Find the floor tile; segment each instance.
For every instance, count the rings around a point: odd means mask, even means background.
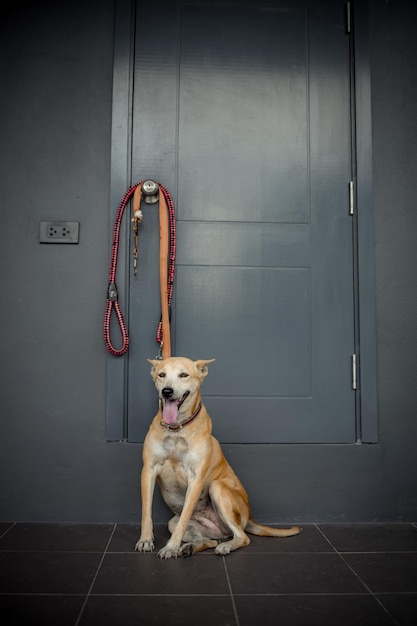
[[[370,588],[372,592],[417,592],[417,553],[388,553],[384,554],[380,553],[376,554],[371,553],[369,554],[345,554],[342,556],[358,575],[365,584]]]
[[[227,596],[123,596],[91,596],[83,613],[79,626],[114,626],[118,625],[129,626],[173,626],[219,626],[236,626],[235,618],[231,598]]]
[[[135,545],[139,538],[140,534],[140,525],[117,524],[107,551],[110,552],[135,552]],[[168,540],[170,536],[167,525],[165,524],[159,524],[154,526],[154,538],[155,550],[156,552],[164,546]]]
[[[2,623],[29,626],[74,626],[87,594],[94,583],[79,626],[148,625],[196,625],[237,626],[229,581],[234,595],[240,626],[251,626],[260,622],[265,626],[280,623],[290,626],[392,625],[407,626],[417,623],[417,526],[412,524],[343,524],[305,525],[301,534],[291,538],[276,539],[251,536],[251,545],[224,557],[218,557],[210,550],[187,559],[160,560],[156,553],[167,541],[169,534],[166,524],[155,525],[155,552],[151,554],[135,553],[134,547],[140,533],[140,524],[68,524],[4,523],[0,524],[0,612]]]
[[[101,554],[96,554],[44,552],[2,552],[0,556],[0,593],[63,593],[70,594],[87,593],[98,567],[101,558]]]
[[[365,588],[337,554],[283,554],[279,556],[269,554],[245,554],[236,552],[226,558],[226,565],[230,580],[232,593],[237,594],[337,593],[358,593],[365,592]]]
[[[260,537],[248,534],[251,541],[250,545],[242,549],[246,552],[255,553],[268,553],[303,552],[333,552],[334,550],[315,525],[306,525],[302,527],[300,534],[292,537],[282,538]]]
[[[13,525],[13,523],[11,522],[0,522],[0,538],[8,531],[10,530]]]
[[[165,560],[159,559],[155,553],[112,553],[106,554],[91,593],[98,594],[224,594],[229,593],[223,558],[215,555],[197,555],[184,559],[171,559]]]
[[[289,596],[236,596],[235,600],[240,626],[252,626],[257,623],[263,626],[274,626],[281,624],[288,626],[347,626],[357,625],[362,626],[393,626],[394,622],[371,595],[322,595],[314,596],[293,595]]]
[[[377,596],[380,602],[385,606],[396,621],[399,626],[415,626],[417,623],[417,594],[383,594]]]
[[[60,524],[38,523],[18,523],[5,534],[0,540],[0,550],[31,551],[97,551],[104,552],[114,526],[110,524]]]
[[[0,596],[0,613],[3,626],[74,626],[85,599],[84,595],[76,596],[54,595],[11,595],[7,596]]]
[[[319,525],[319,527],[338,552],[379,552],[402,551],[417,551],[417,528],[411,524],[339,524],[337,525]]]

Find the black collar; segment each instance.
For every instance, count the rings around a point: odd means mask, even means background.
[[[184,427],[191,423],[198,415],[200,412],[202,407],[202,403],[200,402],[196,410],[190,417],[179,423],[169,424],[166,423],[162,420],[160,423],[161,426],[167,429],[172,431],[176,431],[180,430]]]

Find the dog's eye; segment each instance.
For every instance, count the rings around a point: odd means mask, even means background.
[[[158,375],[158,377],[163,378],[167,377],[166,376],[165,372],[160,372]]]
[[[184,372],[180,373],[179,376],[181,378],[185,378],[189,377],[189,374],[188,374]]]

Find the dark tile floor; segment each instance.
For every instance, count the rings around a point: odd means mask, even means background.
[[[300,536],[284,539],[252,538],[251,545],[226,557],[219,557],[208,551],[187,559],[161,561],[155,554],[138,554],[132,550],[138,536],[138,526],[120,524],[114,525],[0,523],[0,595],[2,624],[57,626],[145,626],[149,625],[248,626],[256,625],[309,626],[413,625],[417,624],[417,524],[305,525]],[[156,548],[162,547],[168,535],[165,526],[156,526]]]

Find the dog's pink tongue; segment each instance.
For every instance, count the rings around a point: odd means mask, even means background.
[[[177,401],[170,401],[166,400],[164,404],[163,411],[162,411],[164,423],[171,424],[177,420],[178,412],[178,408]]]

